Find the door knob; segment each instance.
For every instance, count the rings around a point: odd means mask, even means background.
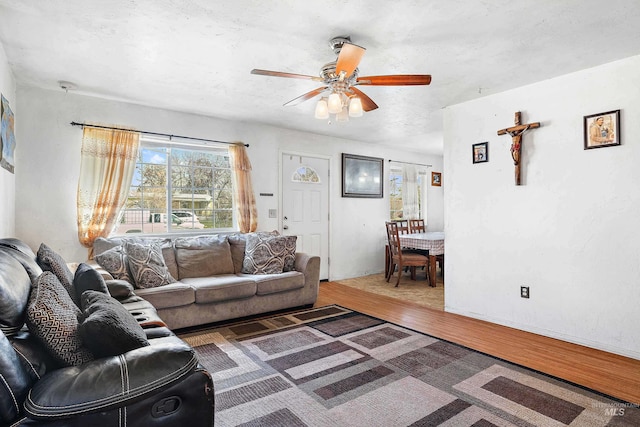
[[[289,227],[286,225],[284,225],[283,228],[284,230],[288,230]]]

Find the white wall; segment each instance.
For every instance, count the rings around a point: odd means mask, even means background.
[[[76,195],[79,170],[82,129],[68,125],[71,121],[99,123],[110,125],[130,126],[143,130],[227,141],[239,140],[249,144],[248,153],[253,166],[253,182],[257,200],[260,230],[278,229],[278,219],[268,219],[268,209],[279,209],[278,178],[279,152],[292,151],[331,156],[332,177],[330,206],[332,215],[330,251],[331,260],[330,279],[334,280],[384,271],[384,222],[389,216],[388,189],[386,185],[384,199],[357,199],[341,197],[341,152],[366,155],[396,160],[433,164],[436,171],[442,170],[442,156],[431,157],[409,152],[403,153],[392,147],[380,147],[354,141],[344,140],[266,126],[235,122],[151,108],[57,91],[51,91],[30,87],[20,87],[18,91],[21,114],[17,125],[21,136],[19,143],[24,154],[15,168],[23,171],[17,183],[16,210],[16,234],[36,250],[42,241],[60,252],[69,262],[86,260],[86,250],[78,243],[76,217]],[[429,220],[433,227],[443,226],[443,188],[433,187],[429,189],[429,205],[434,204],[429,214]],[[275,197],[260,197],[258,193],[273,193]],[[385,161],[385,174],[389,163]]]
[[[0,199],[2,207],[0,209],[0,236],[8,237],[15,235],[15,212],[14,208],[15,202],[15,175],[3,168],[0,168]],[[6,55],[3,47],[0,43],[0,91],[7,100],[16,120],[19,120],[19,115],[16,106],[16,95],[15,82],[7,61]],[[20,152],[20,140],[18,131],[15,130],[17,145],[14,154],[14,160],[16,163]],[[16,167],[16,173],[18,172]]]
[[[640,60],[638,56],[447,108],[444,117],[444,159],[448,178],[445,196],[445,231],[447,236],[445,310],[633,357],[640,358],[640,222],[638,218],[640,211],[640,89]],[[583,116],[621,109],[621,146],[583,150]],[[523,123],[540,121],[542,126],[523,136],[523,186],[514,186],[514,169],[509,150],[511,137],[497,135],[497,130],[512,126],[515,111],[523,111]],[[489,140],[489,163],[472,164],[471,145]],[[530,285],[531,299],[519,297],[520,285]]]

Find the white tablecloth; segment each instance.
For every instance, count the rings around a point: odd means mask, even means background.
[[[437,255],[444,254],[444,232],[427,232],[425,233],[416,233],[399,235],[400,243],[402,247],[426,250],[429,250],[429,255]]]

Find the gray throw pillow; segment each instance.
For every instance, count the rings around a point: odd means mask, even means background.
[[[141,289],[161,286],[176,282],[176,280],[171,276],[163,258],[161,246],[157,243],[145,245],[132,242],[125,242],[124,245],[128,260],[128,266],[136,287]]]
[[[62,285],[67,291],[69,295],[75,303],[78,300],[75,294],[73,283],[74,275],[68,267],[65,260],[56,252],[44,243],[41,243],[37,253],[37,262],[43,271],[49,271],[54,273]]]
[[[243,263],[242,273],[249,274],[278,274],[284,272],[285,262],[285,258],[289,258],[289,268],[293,267],[292,261],[295,261],[295,240],[290,238],[296,236],[281,236],[265,235],[256,233],[247,235],[246,240],[246,244],[245,255]],[[291,260],[291,253],[293,253],[293,260]]]
[[[27,325],[30,331],[43,345],[50,354],[59,362],[68,366],[75,366],[83,364],[93,359],[93,355],[84,347],[78,333],[78,316],[82,314],[56,276],[51,272],[45,271],[37,278],[35,287],[31,291],[27,308]]]
[[[74,292],[78,299],[75,303],[80,307],[80,297],[85,291],[90,290],[98,291],[109,295],[109,291],[101,274],[89,265],[81,262],[75,272],[73,281],[74,287]]]
[[[94,291],[87,291],[81,296],[82,315],[79,327],[79,333],[85,345],[89,348],[96,358],[116,356],[141,347],[150,345],[143,329],[127,309],[115,299],[103,293]]]
[[[116,246],[100,254],[95,256],[96,262],[116,279],[121,280],[125,280],[133,284],[134,282],[129,272],[127,256],[123,246]]]

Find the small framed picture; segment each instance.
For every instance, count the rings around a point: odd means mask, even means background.
[[[621,144],[620,133],[620,110],[615,110],[607,112],[584,116],[584,149],[600,148],[605,147],[619,145]]]
[[[432,178],[431,183],[432,186],[441,186],[442,184],[441,173],[439,172],[432,172],[431,177]]]
[[[473,144],[472,149],[473,163],[477,163],[488,162],[488,142],[483,142],[481,143]]]

